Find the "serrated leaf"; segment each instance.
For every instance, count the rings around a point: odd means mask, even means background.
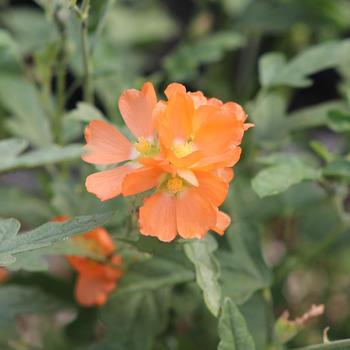
[[[257,194],[261,197],[275,195],[285,191],[290,187],[305,180],[319,180],[321,175],[321,171],[306,163],[296,156],[286,155],[281,155],[278,162],[273,165],[262,170],[252,179],[252,187]]]
[[[266,86],[270,86],[283,85],[295,87],[305,87],[310,85],[311,81],[308,76],[317,72],[343,64],[349,61],[350,49],[350,40],[341,40],[343,41],[324,43],[312,47],[302,52],[286,64],[282,65],[282,59],[279,58],[278,70],[277,68],[272,75],[271,73],[268,80],[265,79]]]
[[[186,255],[195,266],[197,283],[202,290],[205,302],[208,308],[214,316],[217,316],[219,312],[221,297],[221,287],[219,283],[220,271],[219,265],[213,253],[217,248],[217,243],[215,239],[208,234],[206,237],[200,240],[195,240],[185,243],[184,247]]]
[[[0,157],[1,160],[0,165],[0,171],[7,171],[19,168],[28,168],[40,166],[65,161],[72,160],[77,158],[81,155],[82,147],[83,146],[76,144],[65,146],[63,147],[55,145],[52,145],[45,148],[34,150],[17,157],[7,158],[2,159],[1,154]]]
[[[32,272],[45,271],[48,269],[48,262],[46,259],[47,256],[58,255],[68,255],[81,256],[88,257],[94,259],[98,259],[99,257],[94,255],[86,246],[79,244],[75,241],[70,239],[68,240],[60,241],[50,246],[28,251],[17,254],[14,262],[10,264],[7,268],[12,271],[23,270]]]
[[[24,139],[29,140],[33,145],[42,146],[48,146],[52,141],[52,137],[48,118],[41,105],[39,95],[35,85],[27,80],[18,77],[2,75],[0,78],[0,104],[11,114],[12,118],[7,120],[5,124],[7,128],[12,134]]]
[[[198,40],[194,43],[184,44],[177,49],[165,59],[164,66],[169,75],[169,80],[187,80],[194,75],[201,64],[207,64],[216,62],[222,59],[226,51],[233,50],[240,47],[244,44],[244,40],[242,36],[236,33],[230,32],[219,32]]]
[[[249,333],[244,319],[237,307],[229,298],[226,298],[223,304],[222,313],[219,320],[218,331],[219,332],[220,342],[218,346],[218,350],[255,350],[255,345],[253,339]]]
[[[17,234],[21,224],[16,219],[0,219],[0,265],[6,265],[15,261],[16,255],[36,249],[49,246],[56,242],[78,234],[83,233],[103,224],[112,216],[111,212],[102,214],[77,217],[67,222],[60,223],[56,222],[50,222],[42,225],[35,229],[25,233]],[[9,257],[11,257],[15,260],[9,262]]]

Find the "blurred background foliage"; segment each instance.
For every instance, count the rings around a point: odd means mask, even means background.
[[[88,25],[94,103],[88,102],[82,88],[84,81],[79,19],[71,9],[71,0],[0,1],[0,217],[17,217],[24,230],[32,229],[59,215],[76,216],[116,211],[107,227],[126,258],[125,276],[106,307],[99,310],[76,307],[72,295],[73,277],[63,268],[66,279],[53,271],[60,263],[50,256],[48,272],[42,256],[70,252],[72,248],[61,243],[17,256],[17,262],[8,267],[15,271],[7,284],[0,287],[0,349],[88,349],[173,350],[215,349],[220,338],[224,339],[231,317],[238,332],[250,332],[257,350],[292,348],[322,342],[323,329],[330,327],[328,335],[331,340],[350,338],[350,257],[349,218],[350,140],[350,1],[343,0],[91,0]],[[134,218],[135,202],[119,198],[102,204],[84,190],[84,178],[93,168],[79,161],[84,126],[92,119],[106,118],[123,127],[117,107],[118,96],[125,88],[138,87],[146,80],[154,82],[160,95],[168,82],[181,81],[191,90],[202,90],[206,95],[243,104],[256,127],[249,131],[244,147],[243,158],[235,170],[235,179],[224,207],[234,222],[224,237],[208,243],[209,253],[206,262],[218,279],[223,294],[237,304],[225,303],[217,333],[217,321],[206,308],[194,279],[195,271],[178,244],[167,245],[138,236]],[[302,315],[313,304],[325,304],[325,314],[305,326],[295,327],[290,324],[274,323],[284,310],[289,310],[293,318]],[[251,349],[251,343],[236,343],[237,349]],[[226,344],[222,341],[218,349],[236,349]]]

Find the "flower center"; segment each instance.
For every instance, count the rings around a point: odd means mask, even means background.
[[[136,143],[134,143],[134,145],[136,149],[139,153],[144,154],[150,152],[152,148],[152,144],[147,140],[143,137],[140,137]]]
[[[182,158],[192,153],[193,151],[193,142],[186,142],[182,144],[177,144],[173,146],[173,151],[177,158]]]
[[[183,180],[177,177],[169,179],[166,183],[166,187],[169,192],[173,194],[175,194],[183,190],[185,186],[184,185]]]
[[[78,244],[83,248],[87,249],[88,252],[91,253],[97,257],[102,257],[104,256],[104,252],[103,249],[95,240],[87,238],[83,236],[76,236],[78,237],[74,237],[74,241]]]

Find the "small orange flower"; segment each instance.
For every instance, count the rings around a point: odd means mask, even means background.
[[[176,83],[170,84],[165,91],[167,101],[156,101],[153,85],[146,83],[141,90],[126,90],[120,98],[119,105],[124,120],[137,139],[131,151],[122,160],[130,160],[121,167],[90,175],[86,183],[87,189],[103,200],[117,196],[121,193],[126,196],[156,188],[156,192],[144,201],[139,213],[140,232],[145,235],[155,236],[166,242],[173,240],[177,234],[186,239],[201,238],[211,229],[222,235],[230,222],[230,217],[217,209],[227,197],[229,183],[233,177],[232,167],[238,162],[241,152],[240,144],[245,131],[253,125],[245,123],[247,116],[242,107],[233,102],[224,103],[217,99],[208,99],[200,92],[188,93],[183,85]],[[114,128],[103,122],[98,125],[93,121],[86,129],[87,150],[91,153],[82,159],[98,164],[114,163],[121,160],[109,156],[116,156],[124,148],[117,144],[118,137]],[[146,91],[152,91],[152,104],[146,97]],[[118,180],[113,176],[118,171]],[[140,125],[140,130],[135,126]]]
[[[1,267],[0,268],[0,284],[5,282],[8,278],[9,273],[8,272],[5,268]]]
[[[116,286],[118,281],[122,276],[122,272],[121,268],[122,262],[122,257],[115,254],[115,246],[107,231],[101,226],[72,239],[77,243],[83,246],[96,257],[96,260],[90,258],[75,256],[68,256],[67,259],[71,266],[75,269],[78,274],[77,283],[75,289],[75,297],[79,304],[85,306],[103,305],[107,300],[107,296]],[[64,216],[53,219],[53,221],[66,221],[68,218]]]

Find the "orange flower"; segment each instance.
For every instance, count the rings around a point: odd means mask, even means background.
[[[102,305],[106,302],[108,294],[115,288],[118,281],[122,276],[122,272],[121,268],[122,260],[121,256],[115,255],[115,246],[107,231],[101,226],[72,239],[77,243],[85,247],[92,254],[96,257],[96,260],[90,258],[74,256],[66,257],[70,264],[78,274],[77,283],[75,289],[75,295],[76,299],[80,305],[87,306]],[[66,221],[68,218],[64,216],[53,219],[53,221]]]
[[[244,123],[247,117],[242,107],[233,102],[224,103],[217,99],[208,99],[200,92],[188,93],[183,85],[176,83],[170,84],[165,91],[168,100],[152,103],[152,107],[140,109],[144,102],[145,86],[153,93],[150,83],[146,83],[140,92],[135,90],[128,90],[120,97],[119,106],[128,126],[138,138],[134,146],[137,152],[125,159],[131,160],[123,166],[125,170],[116,180],[110,174],[119,168],[91,175],[86,182],[88,191],[95,193],[101,200],[111,198],[121,193],[126,196],[145,191],[156,187],[156,192],[144,201],[139,213],[140,232],[145,235],[155,236],[166,242],[173,240],[177,234],[186,239],[193,238],[201,238],[211,229],[222,235],[230,222],[230,218],[218,209],[227,196],[229,184],[233,177],[232,167],[238,162],[241,152],[240,145],[245,131],[253,125]],[[87,128],[87,148],[94,149],[95,154],[94,163],[101,164],[101,159],[107,159],[107,154],[101,140],[92,147],[90,141],[93,122]],[[111,154],[117,154],[121,151],[115,141],[117,136],[101,132],[107,127],[101,125],[94,128],[94,134],[102,133],[111,148]],[[138,121],[142,126],[144,118],[151,123],[146,132],[136,134],[133,130]],[[95,177],[92,185],[90,177]],[[133,123],[127,122],[132,119]]]
[[[5,268],[1,267],[0,268],[0,283],[4,283],[7,279],[9,274],[8,272]]]

